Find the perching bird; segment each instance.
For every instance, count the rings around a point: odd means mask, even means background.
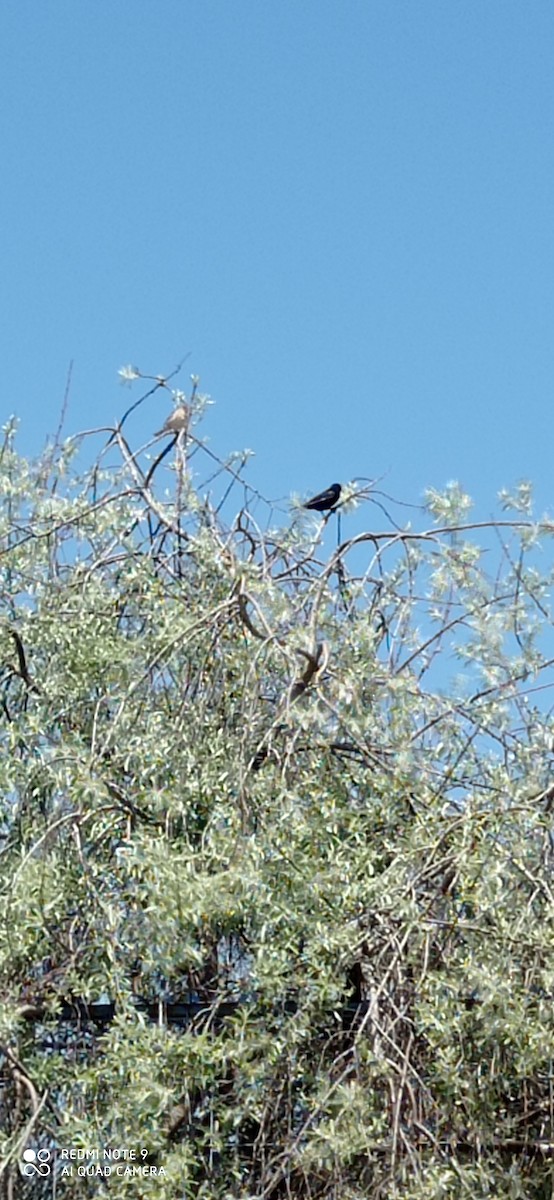
[[[170,415],[167,419],[164,425],[154,436],[159,436],[163,434],[178,433],[184,430],[188,427],[190,415],[189,410],[185,405],[179,405]]]
[[[303,508],[319,512],[332,511],[338,503],[342,489],[340,483],[333,483],[329,488],[319,493],[303,504]]]

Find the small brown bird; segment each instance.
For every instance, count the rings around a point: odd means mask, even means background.
[[[177,433],[177,434],[187,429],[189,423],[190,413],[188,408],[184,405],[179,405],[170,415],[161,429],[156,432],[155,436]]]

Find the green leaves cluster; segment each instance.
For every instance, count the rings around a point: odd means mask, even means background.
[[[429,499],[435,524],[418,531],[390,527],[359,536],[325,556],[313,518],[265,534],[248,506],[225,523],[191,469],[190,444],[175,443],[175,494],[156,498],[163,460],[145,474],[116,430],[112,463],[74,476],[69,448],[52,448],[39,464],[22,462],[8,436],[1,461],[0,776],[3,795],[0,898],[0,1036],[3,1170],[13,1181],[24,1145],[145,1148],[158,1172],[141,1185],[151,1200],[299,1197],[543,1197],[548,1193],[554,1126],[552,1101],[553,981],[551,631],[548,521],[532,524],[529,489],[514,498],[515,517],[482,527],[469,525],[469,499],[454,485]],[[109,1194],[101,1179],[59,1177],[60,1196]],[[103,998],[115,1004],[115,1019],[102,1028],[83,1018],[83,1005]],[[136,1180],[110,1178],[110,1196],[138,1195]],[[168,1003],[190,1005],[181,1026],[168,1022]],[[145,1003],[160,1006],[157,1024],[145,1012]]]

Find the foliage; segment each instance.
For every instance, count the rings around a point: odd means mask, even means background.
[[[295,512],[282,521],[244,481],[240,456],[221,463],[196,433],[205,403],[195,381],[189,399],[190,427],[151,451],[132,452],[119,424],[93,466],[75,470],[80,439],[51,445],[36,464],[16,454],[13,427],[5,430],[0,485],[2,823],[0,953],[3,1167],[10,1194],[49,1195],[50,1181],[23,1181],[18,1168],[24,1146],[83,1149],[128,1148],[150,1173],[141,1187],[151,1200],[301,1197],[327,1199],[551,1196],[554,1141],[553,1043],[554,927],[552,856],[550,541],[554,524],[533,519],[528,484],[504,499],[503,520],[471,524],[468,499],[456,485],[428,496],[428,515],[420,530],[395,524],[377,488],[344,488],[342,514],[363,501],[384,527],[327,547],[336,518]],[[57,1176],[60,1197],[141,1195],[134,1176],[80,1176]],[[114,1003],[113,1020],[98,1025],[89,1006],[102,997]],[[176,1024],[167,1015],[178,1002],[187,1012]],[[159,1020],[151,1021],[145,1002],[159,1005]]]

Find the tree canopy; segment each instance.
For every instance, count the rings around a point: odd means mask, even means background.
[[[60,1197],[148,1195],[149,1200],[454,1198],[551,1196],[554,1178],[552,805],[552,520],[534,518],[528,485],[503,496],[499,519],[472,521],[469,501],[457,484],[427,495],[426,510],[399,509],[373,485],[343,484],[338,514],[276,510],[248,485],[243,455],[220,461],[201,436],[205,397],[178,393],[162,378],[150,390],[172,398],[190,415],[152,447],[132,450],[125,420],[114,430],[51,443],[36,462],[21,458],[11,424],[0,451],[0,772],[2,784],[0,966],[1,1152],[7,1195],[50,1196],[53,1180],[20,1175],[25,1147],[50,1150]],[[118,1172],[116,1162],[140,1166],[146,1181]],[[345,537],[353,508],[365,530]]]

